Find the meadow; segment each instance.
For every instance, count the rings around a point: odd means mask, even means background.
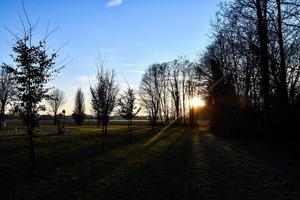
[[[297,199],[300,187],[297,174],[288,175],[285,170],[267,164],[266,160],[261,159],[240,147],[245,147],[241,141],[237,140],[229,142],[209,133],[207,129],[207,122],[197,126],[172,126],[162,132],[163,126],[153,129],[146,125],[134,126],[133,144],[129,144],[128,140],[127,127],[123,125],[115,125],[109,126],[105,153],[102,153],[100,127],[88,125],[79,127],[75,126],[66,127],[71,131],[62,135],[39,135],[34,137],[37,159],[35,176],[31,179],[29,175],[30,163],[27,137],[21,136],[2,138],[0,142],[0,189],[2,199]],[[262,150],[263,145],[256,145],[256,148]],[[39,131],[51,128],[51,127],[42,127]],[[295,160],[293,165],[296,171]]]

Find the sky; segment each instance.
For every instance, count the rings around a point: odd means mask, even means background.
[[[58,63],[66,64],[60,75],[49,84],[65,91],[67,102],[62,109],[66,109],[67,113],[71,113],[73,109],[75,93],[78,88],[82,88],[85,94],[87,113],[91,113],[89,88],[95,78],[97,59],[99,53],[106,58],[108,67],[115,69],[117,80],[121,88],[127,88],[126,81],[132,87],[137,88],[145,69],[151,64],[159,62],[170,61],[180,56],[186,56],[193,59],[209,44],[210,25],[216,11],[218,3],[222,0],[24,0],[24,4],[30,19],[33,24],[38,20],[38,24],[34,33],[34,38],[38,40],[45,34],[49,23],[50,30],[57,29],[48,40],[48,46],[49,50],[61,48],[59,52]],[[10,57],[13,37],[7,29],[17,32],[21,25],[18,13],[23,17],[22,0],[0,0],[0,62],[13,63]]]

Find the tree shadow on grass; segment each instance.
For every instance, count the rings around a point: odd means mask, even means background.
[[[53,146],[46,145],[37,147],[37,172],[32,185],[28,176],[27,168],[29,168],[28,162],[29,164],[27,153],[27,149],[20,148],[18,153],[23,152],[22,155],[17,158],[12,157],[7,159],[0,165],[3,173],[5,169],[5,174],[2,175],[1,186],[2,194],[9,196],[7,197],[15,196],[18,200],[21,196],[26,197],[30,192],[37,194],[40,192],[39,187],[34,187],[37,185],[44,185],[46,189],[55,191],[58,187],[64,187],[63,185],[68,183],[68,181],[74,182],[74,176],[77,180],[82,172],[93,170],[93,164],[100,165],[104,164],[95,160],[100,157],[108,157],[113,151],[117,151],[121,148],[127,149],[128,144],[128,140],[125,134],[121,136],[116,136],[108,140],[106,154],[102,154],[101,143],[101,136],[87,138],[86,136],[81,143],[78,137],[74,143],[70,142],[64,143],[59,141],[57,145],[53,140]],[[134,138],[134,142],[138,143],[146,139],[152,135],[151,132],[149,135],[147,130],[143,130],[141,133],[137,133]],[[117,156],[112,156],[112,160],[109,164],[111,168],[116,167],[121,160],[131,156],[129,150],[128,155],[120,155],[119,161]],[[18,193],[15,192],[19,189]]]
[[[185,195],[184,187],[186,179],[186,171],[190,166],[190,162],[189,164],[191,153],[189,132],[192,130],[188,129],[173,128],[173,129],[161,137],[145,149],[145,150],[135,162],[140,164],[128,171],[124,179],[117,184],[105,191],[101,196],[104,199],[184,199]]]
[[[271,168],[266,167],[263,163],[246,153],[236,149],[229,143],[213,135],[205,133],[200,133],[199,138],[204,158],[207,166],[202,175],[208,181],[206,186],[207,190],[207,195],[213,197],[217,194],[217,197],[223,199],[297,199],[297,195],[296,190],[291,182],[287,181],[286,177],[282,177]]]

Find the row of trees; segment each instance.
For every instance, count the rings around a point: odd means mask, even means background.
[[[12,67],[4,63],[0,66],[0,120],[2,124],[1,124],[0,128],[4,125],[5,121],[5,116],[8,110],[8,108],[10,108],[9,112],[10,111],[14,114],[19,114],[18,109],[17,102],[19,98],[18,97],[18,91],[16,87],[16,82],[15,72],[11,69]],[[58,119],[59,109],[60,109],[62,105],[64,105],[66,101],[65,96],[63,91],[56,88],[48,92],[44,99],[49,107],[49,112],[53,113],[54,119],[54,124],[58,124]],[[43,108],[38,110],[46,110],[46,106],[43,106]]]
[[[106,127],[110,119],[111,114],[115,109],[115,113],[125,119],[130,121],[129,124],[131,124],[132,119],[138,114],[141,109],[136,107],[136,95],[134,90],[129,88],[117,97],[119,90],[118,86],[115,82],[115,75],[112,70],[106,69],[102,65],[97,74],[97,80],[94,85],[90,87],[91,101],[92,109],[98,122],[98,126],[102,125]],[[16,78],[8,65],[4,64],[1,66],[0,81],[0,101],[1,113],[0,117],[1,121],[5,121],[5,115],[9,104],[10,106],[10,111],[18,115],[16,104],[17,98],[16,82]],[[65,94],[62,90],[55,88],[48,92],[44,99],[49,107],[49,111],[53,114],[54,120],[54,124],[57,125],[59,121],[58,119],[59,111],[66,102]],[[72,115],[76,125],[82,125],[85,117],[85,98],[82,90],[78,89],[75,97],[74,110]],[[106,134],[108,130],[104,129],[104,133]],[[43,111],[47,107],[43,105]]]
[[[114,111],[124,119],[128,120],[128,130],[130,138],[129,137],[130,144],[132,141],[132,121],[135,116],[139,113],[140,109],[137,108],[136,103],[136,96],[134,90],[129,87],[118,97],[119,89],[118,84],[116,83],[114,70],[107,69],[102,62],[101,66],[97,68],[98,70],[95,83],[90,86],[91,104],[92,109],[96,118],[98,122],[98,126],[102,125],[102,147],[105,152],[105,141],[108,134],[107,131],[108,124]],[[77,125],[82,125],[85,115],[85,107],[84,94],[81,89],[78,89],[75,99],[75,104],[74,108],[73,117]]]
[[[54,31],[47,31],[44,38],[36,41],[33,37],[33,32],[37,24],[32,25],[23,4],[24,19],[20,17],[22,27],[17,29],[18,33],[8,29],[14,38],[12,48],[12,52],[13,64],[9,65],[3,62],[0,68],[0,117],[1,127],[4,120],[7,106],[9,106],[14,113],[19,115],[23,120],[26,127],[29,140],[31,167],[31,175],[34,175],[36,158],[33,137],[34,130],[38,122],[37,114],[41,111],[46,111],[46,106],[42,103],[46,101],[50,107],[54,115],[54,123],[57,124],[59,108],[65,103],[65,97],[63,91],[48,86],[49,84],[60,72],[64,67],[56,63],[58,55],[58,51],[48,52],[47,40]],[[115,73],[104,66],[98,67],[97,80],[94,85],[90,87],[92,108],[100,125],[101,122],[103,129],[103,152],[105,145],[105,138],[107,135],[107,128],[110,117],[113,110],[118,107],[117,111],[123,118],[128,120],[128,130],[130,130],[130,143],[132,136],[131,129],[132,123],[132,119],[136,116],[140,109],[137,109],[135,92],[130,87],[117,99],[119,88],[115,81]],[[76,95],[74,111],[73,116],[77,124],[81,125],[83,121],[85,106],[83,92],[79,89]]]
[[[299,49],[300,45],[300,4],[298,0],[234,0],[230,2],[221,4],[220,9],[213,24],[212,41],[201,58],[198,66],[201,78],[207,82],[207,92],[210,97],[216,132],[223,132],[227,129],[229,134],[239,132],[237,128],[245,128],[252,131],[254,126],[268,134],[284,131],[288,132],[287,128],[294,126],[299,116],[300,110],[300,86],[299,82],[300,74],[300,53]]]
[[[233,1],[221,3],[220,8],[212,25],[211,43],[202,54],[198,61],[193,62],[185,58],[180,58],[170,62],[151,65],[146,71],[142,79],[139,91],[141,102],[150,116],[151,122],[155,125],[158,121],[167,122],[173,119],[185,121],[188,112],[192,118],[191,105],[191,99],[195,96],[200,95],[206,97],[212,121],[212,130],[219,134],[244,136],[248,133],[254,136],[255,134],[282,138],[280,133],[287,132],[296,137],[295,132],[290,130],[295,130],[300,114],[300,48],[300,5],[298,0],[233,0]]]
[[[163,122],[168,122],[173,119],[177,120],[177,123],[181,122],[185,123],[188,116],[193,119],[193,112],[189,112],[193,109],[192,101],[194,97],[206,95],[203,92],[204,83],[198,76],[198,62],[194,62],[184,57],[180,57],[173,61],[162,63],[153,64],[148,68],[142,78],[139,90],[139,94],[141,101],[141,103],[145,108],[148,113],[152,125],[156,125],[158,121]]]
[[[15,66],[11,66],[3,63],[1,67],[0,82],[0,94],[1,122],[4,122],[6,108],[9,104],[14,113],[22,117],[27,128],[30,144],[31,174],[34,174],[35,158],[35,154],[33,136],[33,132],[38,120],[36,117],[39,111],[45,111],[46,106],[42,103],[45,99],[54,115],[54,123],[58,124],[58,115],[59,109],[65,102],[65,97],[63,91],[47,87],[48,83],[63,67],[56,67],[55,63],[56,53],[48,54],[46,50],[46,40],[41,41],[34,45],[30,42],[32,37],[31,32],[27,32],[22,38],[17,37],[15,45],[13,47]],[[119,88],[115,81],[115,75],[113,70],[110,70],[103,65],[98,70],[96,81],[90,88],[92,108],[100,126],[102,125],[102,132],[103,140],[102,147],[105,152],[105,139],[107,136],[107,128],[111,115],[114,110],[122,117],[128,121],[129,140],[132,141],[132,119],[137,115],[140,110],[136,105],[136,96],[134,90],[129,87],[118,99]],[[77,125],[82,125],[85,114],[85,106],[84,95],[81,89],[78,89],[75,99],[75,103],[73,117]]]
[[[58,124],[58,115],[59,109],[65,102],[64,92],[58,89],[53,89],[47,86],[49,82],[63,67],[56,67],[55,63],[56,53],[48,54],[46,50],[46,40],[41,41],[34,45],[31,42],[32,34],[27,32],[22,38],[17,38],[16,42],[13,47],[15,66],[11,66],[3,63],[1,67],[0,84],[1,122],[4,122],[6,108],[9,104],[14,113],[19,115],[24,120],[29,138],[30,144],[31,174],[34,174],[35,159],[35,155],[33,135],[34,129],[38,121],[36,117],[39,111],[45,111],[46,106],[42,103],[45,99],[54,115],[54,123]],[[121,116],[128,121],[129,140],[132,141],[132,119],[137,115],[140,110],[136,105],[136,96],[134,90],[130,87],[117,98],[119,92],[119,88],[115,81],[115,75],[113,70],[101,66],[98,70],[96,81],[90,88],[92,108],[100,126],[102,124],[102,132],[103,140],[102,147],[105,152],[105,139],[107,136],[107,128],[111,115],[114,110]],[[76,93],[73,117],[77,125],[82,125],[85,114],[85,107],[84,94],[80,88]]]

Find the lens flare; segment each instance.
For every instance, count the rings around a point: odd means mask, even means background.
[[[195,107],[204,107],[206,103],[205,102],[204,100],[198,97],[194,97],[192,100],[192,106]]]

